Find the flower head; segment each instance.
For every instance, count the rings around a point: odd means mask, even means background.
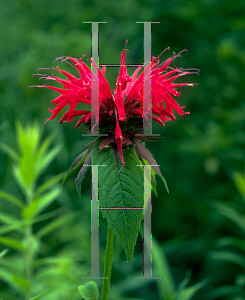
[[[99,123],[100,133],[106,133],[109,135],[102,139],[99,147],[100,151],[111,143],[117,146],[122,163],[124,164],[123,153],[122,148],[128,145],[132,145],[136,134],[142,133],[144,111],[143,107],[144,101],[144,80],[151,82],[152,119],[164,126],[166,121],[175,120],[174,111],[180,115],[189,114],[189,112],[184,112],[182,107],[175,101],[174,97],[179,97],[181,93],[175,89],[182,86],[193,86],[193,83],[176,83],[174,82],[178,77],[193,73],[198,73],[197,69],[190,69],[186,70],[170,67],[170,63],[181,54],[174,55],[161,63],[159,57],[153,57],[151,62],[146,66],[152,75],[148,78],[144,78],[144,73],[146,69],[141,72],[142,66],[139,66],[135,71],[132,76],[128,76],[125,63],[126,49],[124,49],[121,55],[121,62],[119,74],[116,85],[116,89],[112,95],[109,84],[105,77],[106,68],[104,65],[101,71],[92,60],[93,66],[98,70],[99,98]],[[37,87],[45,87],[56,91],[61,94],[51,102],[56,106],[52,109],[48,108],[52,115],[45,123],[49,120],[53,120],[63,108],[68,107],[68,109],[59,120],[60,124],[64,122],[71,122],[74,117],[80,117],[75,126],[77,129],[83,122],[87,129],[91,129],[91,110],[85,110],[77,109],[78,103],[85,103],[91,105],[91,88],[92,90],[91,70],[82,60],[70,57],[66,58],[62,57],[64,61],[70,61],[73,66],[78,70],[79,78],[61,69],[57,66],[54,70],[64,75],[67,79],[62,79],[53,75],[52,76],[44,75],[41,78],[48,80],[53,80],[59,82],[63,88],[46,85],[39,86]],[[140,139],[145,138],[136,136]],[[93,72],[92,76],[96,76]]]

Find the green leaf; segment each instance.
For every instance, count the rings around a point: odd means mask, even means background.
[[[156,181],[155,176],[157,173],[152,169],[151,173],[153,173],[151,175],[152,189],[154,192],[156,196],[157,198],[158,196],[158,195],[156,187]]]
[[[210,300],[217,299],[223,297],[232,296],[230,295],[238,296],[240,295],[244,298],[224,298],[227,299],[235,299],[240,300],[244,299],[245,295],[244,289],[238,286],[230,285],[224,285],[226,286],[219,287],[213,290],[209,293],[208,292],[207,299]]]
[[[78,288],[79,292],[84,299],[87,300],[98,300],[99,296],[99,293],[98,288],[95,282],[91,281],[83,285],[79,286]]]
[[[4,199],[20,207],[21,208],[25,207],[24,206],[24,203],[19,199],[14,196],[11,196],[13,195],[7,193],[7,192],[2,191],[4,190],[0,190],[0,198]]]
[[[25,208],[22,213],[23,218],[31,218],[41,212],[53,202],[58,196],[61,192],[61,188],[58,186],[41,196],[41,198],[34,200],[32,203],[25,207]]]
[[[46,293],[56,285],[59,283],[56,283],[53,285],[45,291],[38,295],[29,299],[29,300],[33,300],[37,299]]]
[[[239,265],[245,269],[245,259],[244,255],[243,255],[228,251],[210,251],[209,255],[208,256],[209,259],[212,259],[224,261],[232,263]]]
[[[175,300],[190,300],[198,291],[199,290],[206,285],[209,281],[208,279],[205,279],[200,282],[192,286],[182,289],[176,293],[176,297]]]
[[[72,171],[73,171],[82,164],[84,163],[84,162],[87,158],[90,153],[92,146],[91,148],[87,150],[82,153],[77,157],[76,158],[73,162],[71,166],[69,168],[64,177],[62,184],[63,184],[66,179]]]
[[[242,251],[244,251],[245,247],[245,240],[241,238],[225,237],[224,237],[216,240],[216,247],[233,247]]]
[[[34,198],[38,198],[41,194],[51,187],[53,186],[62,179],[65,173],[65,172],[62,173],[57,175],[53,177],[47,181],[45,182],[40,186],[36,189],[34,196]]]
[[[39,222],[52,218],[58,214],[61,210],[62,209],[57,209],[55,210],[41,215],[31,219],[24,219],[20,221],[16,221],[11,223],[10,225],[2,226],[0,228],[0,235],[3,234],[5,234],[11,231],[23,231],[25,226],[29,226],[35,223]],[[78,213],[82,214],[81,213],[79,210],[78,212],[74,213],[74,215]]]
[[[65,215],[65,216],[58,219],[50,223],[41,229],[36,233],[36,235],[39,239],[43,237],[45,235],[54,230],[60,226],[71,220],[79,215],[81,215],[81,211],[77,211],[77,212],[69,214],[70,215]]]
[[[91,164],[91,151],[87,156],[82,167],[79,172],[76,179],[75,178],[75,183],[77,190],[79,198],[81,199],[81,185],[84,178],[87,172],[90,167],[89,165]]]
[[[19,276],[15,274],[12,274],[12,278],[14,282],[16,282],[18,285],[22,286],[27,292],[30,288],[30,285],[31,283],[23,277]]]
[[[86,149],[85,148],[90,146],[91,147],[87,150],[83,152],[78,156],[76,158],[73,162],[71,166],[69,168],[64,177],[62,184],[63,184],[71,172],[75,170],[77,168],[82,164],[83,164],[88,155],[89,155],[92,148],[94,144],[98,139],[99,138],[97,138],[86,145],[82,147],[82,149]]]
[[[237,187],[237,188],[244,199],[245,199],[245,177],[243,173],[238,172],[234,171],[233,174],[233,178]]]
[[[123,209],[117,209],[101,210],[103,218],[106,218],[109,226],[112,229],[122,245],[125,251],[128,263],[132,260],[134,247],[137,239],[140,228],[141,221],[143,217],[143,210],[126,210],[122,208],[135,208],[133,207],[143,208],[144,202],[144,174],[143,169],[140,165],[140,162],[135,151],[135,147],[133,146],[127,149],[123,149],[123,154],[126,165],[121,169],[122,163],[117,148],[112,147],[99,151],[99,145],[102,140],[98,140],[94,145],[92,149],[92,165],[108,165],[105,167],[99,167],[99,199],[100,207],[105,207],[114,208],[118,207]]]
[[[49,135],[42,143],[39,148],[38,151],[37,156],[37,160],[41,159],[45,154],[45,153],[51,145],[52,139],[53,141],[53,136],[51,135]]]
[[[9,250],[10,249],[5,249],[1,251],[0,254],[0,259],[4,257],[7,253]]]
[[[44,153],[42,156],[37,159],[35,166],[35,176],[38,177],[48,166],[54,159],[61,150],[62,146],[61,145],[57,145],[56,147],[52,149],[48,152]]]
[[[19,160],[19,156],[12,148],[7,145],[4,144],[0,142],[0,149],[10,156],[14,161],[18,162]]]
[[[4,245],[13,249],[23,252],[25,251],[25,249],[22,244],[17,241],[17,240],[10,238],[0,236],[0,244]]]
[[[146,190],[147,189],[149,188],[152,189],[157,197],[158,197],[157,191],[156,188],[156,181],[155,177],[156,173],[152,167],[151,170],[151,184],[150,186],[150,182],[148,178],[147,183],[145,183],[145,185],[147,184]],[[144,158],[142,159],[145,165],[150,165]]]
[[[214,200],[213,205],[219,212],[220,213],[228,218],[232,221],[245,233],[245,221],[244,216],[239,213],[238,211],[231,207],[225,204],[220,201],[215,201]]]
[[[19,149],[21,153],[28,153],[29,151],[33,153],[34,153],[38,145],[40,138],[40,131],[39,126],[37,122],[33,122],[35,123],[29,125],[24,128],[22,126],[20,122],[21,121],[16,121],[17,138]]]
[[[158,287],[161,294],[161,299],[172,299],[173,296],[175,291],[175,287],[170,268],[168,263],[167,258],[161,246],[153,236],[152,237],[152,251],[153,263],[155,262],[156,267],[159,275],[161,276],[161,280],[157,280]],[[146,230],[148,230],[147,227]],[[142,236],[143,238],[143,233]]]
[[[2,268],[0,268],[0,276],[1,280],[5,282],[10,285],[13,289],[23,294],[25,294],[28,289],[29,289],[30,285],[25,279],[21,277],[6,269]]]
[[[17,217],[8,214],[4,212],[0,212],[0,221],[3,223],[11,225],[15,223],[17,221],[19,220],[15,218]]]
[[[30,186],[26,183],[22,176],[21,171],[19,165],[14,165],[16,166],[13,166],[12,170],[14,178],[19,187],[26,196],[28,196],[30,190]]]
[[[30,220],[24,220],[22,221],[17,221],[9,225],[1,226],[0,229],[0,235],[3,234],[5,234],[11,231],[23,231],[23,227],[26,226],[30,225],[32,223],[28,221]]]

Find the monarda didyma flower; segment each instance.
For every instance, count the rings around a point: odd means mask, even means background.
[[[93,166],[92,173],[98,176],[96,181],[92,175],[92,203],[98,210],[98,205],[101,210],[102,216],[108,220],[108,240],[113,249],[113,238],[115,234],[125,250],[128,263],[132,260],[134,248],[140,228],[141,221],[150,198],[148,188],[151,186],[157,197],[155,176],[157,173],[161,177],[167,190],[167,186],[156,161],[150,153],[139,140],[147,140],[142,135],[143,131],[144,119],[149,117],[149,111],[152,111],[152,120],[157,122],[164,126],[166,121],[175,119],[174,111],[181,115],[188,114],[173,98],[181,95],[176,89],[182,86],[192,86],[192,83],[178,83],[174,82],[178,77],[193,73],[198,73],[198,70],[192,69],[184,70],[170,67],[170,63],[181,54],[174,55],[161,63],[159,57],[154,57],[140,74],[142,67],[138,67],[132,76],[128,76],[125,62],[126,52],[125,48],[121,55],[121,62],[119,74],[114,92],[112,93],[108,82],[105,77],[105,66],[100,70],[92,60],[93,65],[98,74],[98,78],[82,60],[70,57],[62,59],[77,69],[80,76],[78,77],[58,68],[49,68],[63,74],[67,79],[63,79],[54,76],[42,75],[46,80],[54,80],[61,84],[63,88],[46,85],[40,86],[57,91],[61,95],[51,101],[56,107],[49,111],[53,114],[46,122],[55,118],[64,107],[69,106],[67,110],[60,119],[58,123],[70,122],[75,118],[79,117],[75,126],[77,129],[83,124],[86,130],[92,131],[99,122],[99,133],[104,134],[82,148],[90,148],[79,155],[73,162],[65,177],[74,169],[82,165],[75,181],[79,197],[82,199],[81,186],[83,179],[89,167]],[[147,101],[144,101],[144,92],[149,92],[149,80],[151,80],[151,110],[145,106]],[[81,102],[93,106],[94,112],[87,110],[79,109]],[[98,96],[98,107],[94,103],[94,95]],[[98,86],[94,88],[96,81]],[[109,252],[108,257],[113,253]],[[95,123],[94,118],[93,113],[95,113]],[[96,169],[100,165],[100,170]],[[96,214],[92,213],[93,218]]]
[[[124,166],[123,148],[135,144],[137,153],[141,158],[145,158],[149,163],[155,161],[152,157],[147,149],[137,139],[146,140],[145,138],[136,134],[142,134],[143,124],[144,71],[140,73],[142,67],[140,66],[136,69],[132,76],[128,76],[125,64],[126,50],[125,48],[121,55],[121,62],[119,74],[114,92],[112,93],[108,82],[105,76],[106,68],[104,65],[101,71],[92,60],[93,66],[98,70],[99,94],[99,125],[100,133],[107,133],[108,137],[100,137],[101,141],[99,146],[99,150],[111,146],[117,147],[121,160]],[[76,68],[80,76],[78,77],[58,68],[48,68],[54,70],[64,75],[67,79],[63,79],[54,76],[42,75],[46,80],[53,80],[59,82],[63,88],[48,85],[38,86],[54,90],[61,94],[61,95],[51,101],[56,107],[48,110],[53,114],[45,123],[49,120],[53,120],[59,113],[64,108],[68,105],[68,109],[59,120],[60,124],[64,122],[70,122],[75,118],[80,117],[74,127],[78,129],[81,124],[85,124],[85,129],[91,130],[91,111],[76,109],[79,103],[85,103],[91,105],[91,96],[92,82],[91,69],[80,59],[70,57],[66,58],[62,57],[62,62],[70,60],[71,64]],[[186,70],[170,67],[170,64],[175,58],[180,56],[180,53],[169,58],[161,63],[159,57],[154,57],[149,65],[151,74],[151,90],[152,112],[152,120],[157,122],[164,126],[166,121],[175,120],[174,111],[180,115],[189,114],[189,112],[184,112],[182,107],[174,100],[174,97],[179,97],[181,93],[175,89],[182,86],[193,86],[193,83],[175,83],[174,81],[179,77],[189,74],[198,73],[198,69],[190,69]]]

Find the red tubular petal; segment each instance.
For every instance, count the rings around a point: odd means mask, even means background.
[[[59,121],[59,124],[61,124],[67,119],[68,113],[67,111],[61,118]]]
[[[119,152],[121,160],[123,165],[125,165],[124,158],[123,159],[122,145],[122,140],[116,140],[116,142]]]
[[[85,119],[85,123],[87,123],[91,118],[91,112],[89,112],[86,117]]]
[[[87,73],[85,69],[87,67],[83,67],[83,63],[86,66],[85,64],[77,59],[70,57],[70,59],[73,63],[77,69],[82,79],[83,78],[85,77],[86,78],[88,74]],[[91,73],[91,70],[90,71]]]
[[[75,126],[76,129],[85,121],[86,115],[85,115],[81,117],[78,121]]]
[[[118,112],[119,116],[119,120],[122,121],[126,119],[124,107],[123,100],[123,95],[122,97],[121,93],[116,92],[115,95],[115,102]]]
[[[49,101],[56,105],[57,104],[61,102],[63,102],[61,101],[66,99],[66,95],[61,95],[59,96],[53,100]]]
[[[119,125],[118,119],[117,118],[117,114],[116,117],[116,122],[115,137],[116,141],[118,139],[122,139],[123,138],[122,135],[121,129]]]
[[[61,94],[67,95],[69,92],[69,90],[68,89],[64,89],[51,86],[43,85],[45,87],[49,89],[55,90],[56,91],[60,93]]]
[[[152,119],[156,121],[162,125],[162,126],[166,126],[165,125],[160,118],[156,117],[157,116],[152,115]]]
[[[76,77],[69,73],[65,71],[58,68],[58,67],[57,65],[56,70],[64,75],[69,79],[72,81],[77,80],[77,77]]]

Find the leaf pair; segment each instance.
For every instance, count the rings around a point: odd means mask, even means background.
[[[75,181],[79,197],[81,198],[81,185],[84,177],[89,168],[89,165],[106,165],[106,167],[99,167],[99,203],[102,213],[103,218],[107,218],[108,226],[112,229],[122,245],[126,254],[128,263],[132,260],[134,247],[136,243],[141,221],[143,218],[144,196],[144,188],[151,188],[151,179],[153,184],[153,190],[157,196],[155,175],[158,174],[162,179],[167,189],[166,181],[162,175],[157,163],[148,150],[136,139],[134,139],[134,144],[122,150],[125,163],[123,167],[116,145],[105,149],[99,150],[101,139],[98,139],[90,143],[90,148],[81,154],[76,158],[68,171],[66,177],[73,170],[79,166],[83,165],[79,172]],[[143,164],[153,165],[151,171],[151,177],[144,183],[144,173]]]

